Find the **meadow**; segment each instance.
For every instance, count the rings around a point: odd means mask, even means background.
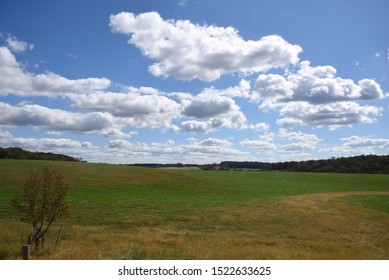
[[[389,175],[272,172],[214,171],[167,169],[153,169],[103,164],[75,162],[12,160],[0,160],[0,259],[21,259],[21,245],[25,243],[31,226],[21,222],[17,212],[12,208],[10,200],[17,193],[30,173],[46,164],[52,164],[63,174],[70,186],[68,199],[70,212],[69,216],[60,218],[49,231],[44,252],[32,258],[39,259],[385,259],[389,259]],[[61,224],[63,225],[58,245],[54,247]]]

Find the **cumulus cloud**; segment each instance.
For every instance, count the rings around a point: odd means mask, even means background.
[[[73,151],[76,155],[82,150],[95,149],[92,143],[87,141],[83,142],[65,138],[31,138],[15,137],[7,131],[0,130],[0,145],[4,147],[12,147],[14,146],[21,147],[28,150],[39,151],[65,152],[69,154]]]
[[[205,133],[219,127],[235,128],[244,126],[246,123],[246,116],[241,112],[239,107],[232,98],[216,95],[209,92],[205,92],[199,94],[192,99],[183,101],[183,110],[182,114],[187,117],[192,117],[198,119],[208,119],[206,120],[190,120],[182,122],[182,126],[186,131],[198,133]]]
[[[201,92],[204,94],[209,94],[222,96],[226,96],[232,98],[240,97],[243,98],[249,98],[250,96],[250,92],[251,88],[250,81],[242,79],[239,84],[238,86],[229,87],[225,89],[217,89],[213,87],[207,88],[206,88]]]
[[[209,163],[211,161],[215,162],[225,160],[229,160],[233,158],[240,157],[244,159],[249,157],[249,154],[247,153],[231,147],[233,145],[230,141],[223,139],[209,138],[201,140],[192,138],[188,139],[188,143],[181,146],[185,155],[191,157],[201,159],[205,162]],[[205,161],[203,160],[208,159]]]
[[[136,142],[134,143],[126,140],[120,139],[110,141],[106,148],[108,150],[113,150],[120,151],[132,156],[146,156],[144,157],[155,155],[162,155],[166,156],[169,155],[173,155],[180,152],[180,148],[175,146],[175,141],[169,140],[164,143],[160,143],[154,142],[150,143],[140,142]]]
[[[71,80],[54,73],[49,72],[42,74],[35,74],[25,71],[22,66],[17,61],[15,57],[7,47],[0,47],[0,95],[6,95],[10,94],[22,96],[60,96],[69,93],[81,94],[105,89],[110,86],[110,80],[103,78],[91,78]]]
[[[201,118],[207,118],[214,117],[218,115],[225,114],[231,112],[232,110],[236,110],[235,106],[235,102],[229,98],[216,95],[208,94],[199,94],[189,102],[189,104],[184,108],[183,114],[190,117]]]
[[[103,134],[109,135],[121,127],[111,115],[107,113],[94,112],[90,113],[75,113],[57,109],[51,109],[40,105],[32,104],[27,104],[20,106],[14,106],[6,103],[0,102],[0,110],[2,113],[0,116],[0,124],[8,126],[25,126],[30,125],[34,127],[57,131],[88,132],[99,132]]]
[[[188,140],[191,145],[206,146],[213,146],[224,147],[231,146],[232,144],[231,142],[223,139],[211,138],[200,140],[193,138],[189,138]]]
[[[280,147],[288,151],[296,151],[311,150],[315,148],[320,140],[319,139],[315,134],[311,134],[305,133],[299,131],[297,132],[292,132],[288,131],[285,129],[280,129],[278,135],[280,138],[290,140],[288,141],[293,141],[293,143],[285,144]]]
[[[284,126],[303,125],[312,125],[316,126],[327,125],[332,126],[349,125],[357,123],[371,123],[375,121],[373,116],[377,116],[382,109],[374,106],[362,106],[355,102],[338,102],[326,104],[312,104],[303,101],[301,102],[293,102],[285,104],[280,110],[280,114],[285,117],[277,120],[277,124]]]
[[[270,142],[265,140],[251,140],[247,139],[240,142],[240,146],[245,147],[250,149],[261,150],[272,150],[277,148],[276,144]]]
[[[250,100],[260,104],[259,108],[263,110],[274,109],[278,109],[283,118],[277,120],[277,124],[285,126],[302,125],[329,125],[334,128],[344,125],[350,125],[356,123],[371,123],[376,119],[372,118],[380,113],[381,108],[372,106],[363,106],[356,102],[385,98],[384,94],[379,84],[370,79],[363,79],[355,83],[349,79],[344,79],[336,76],[336,69],[331,66],[325,66],[311,67],[309,61],[304,61],[299,64],[299,70],[295,72],[287,70],[284,76],[277,74],[263,74],[259,75],[255,83]]]
[[[311,67],[309,61],[304,61],[300,63],[300,69],[295,73],[287,73],[286,77],[276,74],[262,74],[257,78],[251,98],[251,100],[259,103],[264,102],[262,108],[269,107],[276,106],[280,103],[295,101],[305,101],[314,104],[324,104],[341,101],[364,100],[380,99],[384,97],[383,91],[375,81],[370,79],[362,79],[356,84],[350,79],[344,79],[336,76],[336,69],[331,66],[325,66]]]
[[[283,76],[274,74],[266,74],[268,75],[260,74],[256,81],[254,89],[250,98],[253,102],[265,102],[270,100],[272,102],[285,102],[292,99],[293,93],[292,86]]]
[[[32,50],[34,47],[34,45],[20,40],[15,37],[16,36],[8,35],[5,41],[9,49],[16,53],[20,53],[24,52],[28,50]]]
[[[344,147],[345,146],[351,148],[372,148],[376,150],[384,150],[389,151],[389,139],[385,138],[376,138],[368,137],[352,136],[347,138],[343,138],[340,140],[345,141]]]
[[[269,130],[270,126],[266,123],[264,122],[260,122],[262,123],[250,124],[246,126],[241,127],[244,128],[255,130],[258,131],[258,130],[262,130],[264,131]]]
[[[258,137],[258,139],[246,139],[240,142],[240,146],[251,149],[258,150],[271,150],[286,151],[290,152],[311,150],[315,148],[320,140],[315,134],[304,133],[299,131],[289,131],[285,129],[280,129],[278,134],[272,133],[266,133]],[[274,142],[275,138],[282,141],[277,141],[277,144]],[[287,141],[290,143],[283,144],[281,143]]]
[[[164,96],[156,95],[143,95],[137,92],[121,93],[112,93],[107,92],[103,93],[99,93],[80,95],[69,95],[68,97],[74,102],[74,106],[81,109],[103,112],[107,112],[116,117],[125,119],[128,125],[153,128],[178,130],[178,127],[172,124],[172,119],[180,117],[181,111],[181,105],[170,99]]]
[[[105,153],[113,155],[116,157],[115,161],[134,162],[157,162],[166,163],[177,162],[200,163],[208,163],[212,161],[219,162],[223,160],[230,160],[239,157],[245,159],[251,159],[248,153],[235,149],[231,147],[232,143],[224,139],[211,138],[201,139],[189,138],[185,144],[178,144],[171,140],[161,143],[153,142],[149,143],[141,142],[131,142],[123,139],[111,140],[105,149]]]
[[[247,41],[240,37],[237,30],[231,27],[203,26],[194,24],[187,20],[165,20],[156,12],[152,12],[135,15],[131,13],[122,12],[110,17],[110,27],[112,31],[125,34],[130,36],[129,43],[134,45],[141,50],[143,54],[157,62],[150,66],[149,70],[153,75],[165,77],[172,76],[179,79],[186,80],[199,79],[205,81],[212,81],[219,78],[224,74],[238,72],[242,73],[263,72],[273,68],[284,67],[290,64],[295,64],[299,61],[298,54],[303,50],[300,46],[290,44],[281,37],[276,35],[265,36],[255,41],[251,40]]]
[[[181,125],[185,131],[191,132],[194,133],[206,133],[210,132],[213,128],[213,125],[211,121],[201,121],[191,120],[189,121],[185,121],[181,123]]]
[[[370,136],[360,136],[354,135],[349,137],[341,138],[342,143],[341,145],[329,147],[325,146],[320,149],[320,151],[327,152],[334,154],[345,155],[374,154],[387,154],[389,150],[389,138],[377,138]]]
[[[54,73],[49,72],[44,74],[35,75],[31,81],[32,91],[34,92],[51,94],[50,93],[60,94],[75,93],[82,94],[99,90],[103,90],[109,87],[110,83],[109,79],[101,78],[90,78],[82,79],[70,80]]]

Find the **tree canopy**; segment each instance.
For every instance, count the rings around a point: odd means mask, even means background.
[[[28,242],[30,245],[34,240],[36,250],[40,247],[46,233],[54,221],[68,212],[67,195],[69,187],[65,182],[63,176],[51,165],[46,165],[39,171],[33,172],[25,182],[22,189],[22,193],[16,193],[12,200],[12,204],[21,213],[21,220],[32,225],[33,229],[33,232],[30,236]]]

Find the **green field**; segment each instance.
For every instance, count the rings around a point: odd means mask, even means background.
[[[56,222],[50,232],[45,245],[46,251],[34,258],[49,259],[389,259],[389,175],[265,172],[249,172],[151,169],[103,164],[10,160],[0,160],[0,259],[20,259],[20,246],[25,242],[30,226],[19,221],[18,213],[11,207],[10,201],[14,193],[18,192],[31,171],[49,163],[57,167],[71,186],[68,199],[71,215]],[[60,224],[63,228],[58,246],[53,250]]]

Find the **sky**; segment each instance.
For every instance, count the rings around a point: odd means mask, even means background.
[[[119,163],[216,163],[229,160],[274,162],[389,153],[389,16],[389,2],[385,0],[340,1],[282,0],[111,0],[62,0],[0,0],[0,146],[66,154],[92,162]]]

